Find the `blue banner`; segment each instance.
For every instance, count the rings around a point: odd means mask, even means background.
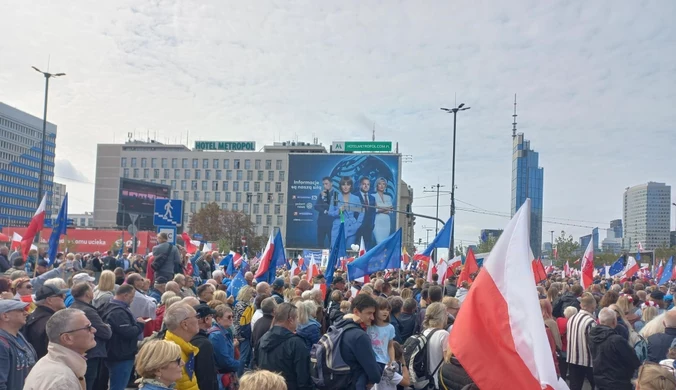
[[[363,236],[367,251],[380,243],[396,231],[397,214],[388,210],[397,209],[400,156],[384,154],[290,154],[289,159],[286,246],[292,248],[329,249],[337,237],[342,216],[344,220],[346,247],[350,248],[352,244],[359,244]]]

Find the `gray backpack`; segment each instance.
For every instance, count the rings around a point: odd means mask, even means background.
[[[310,353],[311,367],[310,373],[315,386],[319,389],[324,390],[343,389],[350,388],[352,375],[349,365],[346,364],[342,356],[340,347],[342,338],[346,331],[361,327],[352,321],[340,328],[333,326],[330,327],[327,333],[323,335],[317,343],[313,345]]]

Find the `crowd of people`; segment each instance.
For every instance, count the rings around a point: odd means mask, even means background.
[[[52,265],[34,250],[26,260],[2,246],[0,252],[0,335],[0,389],[103,389],[120,390],[132,387],[144,389],[210,390],[227,389],[261,390],[358,389],[478,389],[447,342],[472,283],[456,284],[456,274],[445,279],[433,274],[428,282],[424,267],[406,271],[372,274],[369,283],[348,282],[343,272],[337,269],[329,286],[321,274],[309,281],[305,273],[294,275],[281,267],[272,283],[256,282],[253,269],[243,275],[247,284],[235,290],[230,286],[233,275],[226,275],[217,252],[189,254],[159,234],[159,243],[147,257],[106,254],[60,254]],[[571,389],[581,390],[586,382],[596,389],[633,389],[638,380],[661,384],[661,389],[676,389],[674,366],[676,355],[676,310],[672,310],[674,288],[656,285],[652,280],[605,280],[597,277],[592,286],[584,291],[576,279],[555,271],[536,288],[557,374],[568,381]]]

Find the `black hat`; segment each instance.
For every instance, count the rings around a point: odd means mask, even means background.
[[[210,315],[212,315],[212,316],[216,314],[215,310],[211,308],[206,304],[201,303],[197,305],[193,306],[194,310],[196,311],[199,318],[205,318]]]
[[[664,293],[658,290],[654,290],[650,295],[651,298],[657,300],[663,300],[665,295]]]
[[[272,284],[272,288],[276,290],[277,289],[284,287],[285,283],[283,278],[276,278]]]
[[[49,262],[48,264],[47,260],[40,258],[42,259],[38,259],[37,264],[38,266],[47,267],[49,266]]]
[[[167,278],[163,276],[158,276],[160,277],[155,278],[155,284],[165,284],[169,281],[168,280]]]
[[[68,291],[67,289],[59,289],[58,287],[51,285],[43,285],[37,290],[36,297],[37,301],[43,300],[47,298],[55,296],[63,295],[65,296]]]
[[[336,276],[333,280],[333,283],[334,285],[340,283],[345,282],[344,278],[340,276]]]

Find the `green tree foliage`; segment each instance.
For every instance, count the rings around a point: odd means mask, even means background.
[[[477,244],[476,252],[479,253],[487,253],[491,251],[495,245],[497,241],[497,238],[491,236],[489,237],[488,237],[486,241],[482,241],[480,237],[479,242],[478,246]]]
[[[191,234],[200,233],[205,241],[217,241],[221,249],[225,248],[230,249],[236,248],[241,246],[241,237],[254,237],[253,224],[247,215],[242,212],[222,209],[215,203],[213,202],[208,204],[197,212],[193,214],[188,227]],[[250,251],[253,249],[249,242]]]
[[[561,266],[567,261],[573,261],[578,258],[579,244],[576,240],[574,240],[572,235],[566,236],[566,232],[562,230],[560,236],[555,238],[555,247],[557,251],[558,260],[554,260],[555,264]]]

